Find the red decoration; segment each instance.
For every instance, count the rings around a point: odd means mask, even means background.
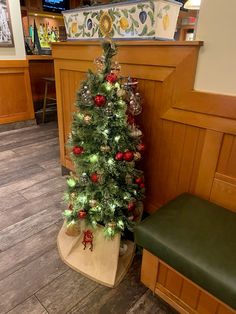
[[[88,230],[84,231],[84,233],[83,231],[84,235],[82,243],[84,246],[84,250],[85,250],[88,243],[90,244],[90,248],[89,248],[92,252],[93,250],[93,235],[92,231]]]
[[[78,212],[78,218],[81,219],[85,218],[87,216],[87,212],[83,210],[82,210]]]
[[[99,180],[99,175],[96,173],[92,173],[90,177],[93,183],[97,183]]]
[[[139,184],[143,183],[143,178],[141,177],[139,177],[135,179],[135,183]]]
[[[134,153],[131,151],[126,151],[124,154],[124,160],[127,161],[132,161],[134,158]]]
[[[106,97],[102,95],[96,95],[94,99],[95,103],[96,106],[99,107],[103,107],[101,106],[105,105],[106,101]]]
[[[73,150],[74,155],[78,155],[77,156],[81,154],[84,150],[84,148],[80,146],[75,146],[74,145]]]
[[[136,206],[135,203],[131,202],[128,204],[128,211],[134,211]]]
[[[131,125],[135,123],[135,120],[133,115],[132,114],[128,114],[127,118],[127,122]]]
[[[145,146],[144,143],[140,143],[137,147],[138,150],[140,151],[144,151],[145,150]]]
[[[116,156],[115,154],[115,158],[118,162],[119,161],[123,160],[124,154],[121,152],[117,152]]]
[[[145,184],[143,183],[142,183],[139,185],[141,189],[145,188]]]
[[[107,81],[110,83],[115,83],[117,80],[117,76],[113,73],[109,73],[111,74],[107,74],[106,78],[106,82]]]

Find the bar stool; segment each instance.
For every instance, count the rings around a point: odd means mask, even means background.
[[[56,98],[50,97],[48,97],[48,86],[54,84],[55,86],[55,78],[53,77],[44,77],[42,78],[45,82],[45,89],[43,105],[42,118],[42,123],[46,122],[45,121],[45,118],[47,104],[48,105],[52,106],[56,105]],[[47,100],[53,100],[54,102],[47,103]]]

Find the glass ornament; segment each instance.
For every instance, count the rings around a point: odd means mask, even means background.
[[[94,60],[94,63],[96,67],[98,73],[100,73],[104,70],[105,64],[105,57],[103,56],[101,56],[97,58]]]
[[[111,117],[113,116],[114,112],[113,107],[113,103],[111,102],[110,101],[104,109],[104,113],[105,111],[106,116]]]
[[[84,173],[80,176],[79,181],[79,183],[83,186],[84,186],[88,185],[89,181],[89,178],[87,174],[85,173]]]

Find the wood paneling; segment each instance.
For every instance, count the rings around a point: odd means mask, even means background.
[[[34,56],[28,56],[27,58],[29,61],[29,69],[31,85],[32,94],[33,100],[34,102],[38,101],[43,100],[44,96],[45,86],[45,82],[42,77],[54,77],[54,68],[53,59],[49,56],[50,57]],[[50,97],[54,97],[55,99],[55,86],[54,86],[50,84],[48,92],[48,96]]]
[[[143,97],[143,112],[137,120],[143,131],[146,148],[144,158],[140,164],[145,172],[147,190],[146,194],[145,209],[150,212],[154,211],[168,201],[183,192],[191,192],[212,200],[232,209],[234,198],[229,205],[223,198],[232,190],[224,188],[220,189],[221,196],[216,201],[215,196],[219,191],[219,185],[216,180],[221,175],[221,181],[235,185],[234,179],[236,175],[236,142],[235,138],[236,132],[235,112],[234,108],[236,97],[197,92],[193,89],[198,53],[201,42],[183,42],[127,41],[125,42],[118,42],[119,52],[116,58],[121,63],[123,75],[128,75],[139,78],[139,91]],[[71,113],[74,109],[75,93],[88,68],[93,68],[93,60],[101,54],[100,42],[79,42],[53,44],[53,56],[55,60],[55,64],[59,119],[61,157],[62,165],[68,168],[72,168],[68,153],[64,148],[70,127]],[[226,176],[231,181],[225,181]]]
[[[30,84],[28,65],[28,62],[24,60],[14,61],[0,61],[0,124],[8,123],[25,120],[34,119],[34,114]]]
[[[142,265],[142,273],[141,280],[148,288],[152,287],[155,280],[155,293],[158,295],[182,314],[235,314],[236,311],[226,305],[203,289],[191,281],[149,252],[144,249]],[[147,265],[153,265],[149,268]]]

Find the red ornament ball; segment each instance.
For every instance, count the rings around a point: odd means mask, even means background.
[[[137,147],[139,151],[144,151],[145,150],[145,146],[144,143],[140,143]]]
[[[85,218],[87,216],[87,212],[83,210],[82,210],[78,212],[78,218],[81,219]]]
[[[131,202],[128,204],[128,211],[134,211],[136,206],[135,203]]]
[[[100,107],[104,106],[106,102],[106,97],[102,95],[96,95],[94,99],[95,105],[95,106]]]
[[[144,183],[143,182],[143,178],[141,177],[139,177],[135,179],[135,183],[138,184]]]
[[[143,183],[142,183],[138,186],[142,189],[145,188],[145,184]]]
[[[134,153],[131,151],[126,151],[124,154],[124,160],[129,162],[133,160],[134,158]]]
[[[98,183],[99,179],[99,175],[96,173],[92,173],[90,177],[92,182],[94,183]]]
[[[73,149],[73,154],[77,156],[81,154],[84,150],[84,148],[80,146],[74,146]]]
[[[118,162],[119,161],[123,160],[124,154],[121,152],[117,152],[116,156],[115,154],[115,158]]]
[[[109,73],[111,74],[107,74],[106,79],[107,82],[111,83],[115,83],[117,80],[117,76],[113,73]]]

